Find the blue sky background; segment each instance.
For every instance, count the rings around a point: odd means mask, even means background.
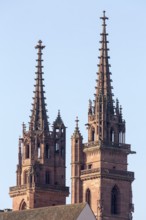
[[[123,116],[126,121],[126,142],[132,145],[132,149],[138,153],[129,157],[129,171],[135,171],[135,180],[133,184],[133,200],[135,207],[134,220],[144,220],[146,187],[145,186],[146,177],[145,172],[146,138],[146,56],[146,1],[142,0],[123,0],[119,1],[111,0],[61,0],[40,0],[25,0],[1,1],[0,2],[0,77],[1,81],[0,90],[0,100],[1,104],[0,113],[0,133],[1,137],[0,144],[0,209],[6,208],[10,208],[12,202],[8,194],[9,190],[9,186],[15,186],[16,182],[16,170],[18,147],[18,139],[21,134],[22,122],[28,123],[33,95],[36,59],[36,52],[34,47],[40,38],[46,46],[43,57],[44,59],[44,71],[46,99],[50,124],[54,121],[57,115],[58,109],[61,109],[61,115],[67,128],[67,185],[70,185],[70,138],[74,130],[75,124],[74,120],[77,114],[80,120],[79,124],[81,133],[84,137],[84,142],[87,142],[87,132],[85,126],[87,119],[88,102],[89,98],[94,99],[95,83],[100,43],[101,21],[99,18],[105,9],[109,18],[107,27],[109,44],[110,51],[109,51],[112,76],[115,99],[117,96],[123,107]],[[66,201],[70,204],[70,198]]]

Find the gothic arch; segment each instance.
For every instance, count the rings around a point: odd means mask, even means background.
[[[86,201],[89,205],[90,207],[91,203],[91,192],[89,188],[86,190],[85,197]]]
[[[19,210],[23,210],[27,209],[27,205],[25,201],[23,200],[25,199],[23,199],[20,204],[19,209]]]
[[[112,188],[111,193],[111,214],[119,214],[120,212],[120,191],[117,185],[116,185]]]

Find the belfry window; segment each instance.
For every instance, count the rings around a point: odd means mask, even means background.
[[[86,196],[85,194],[86,198],[86,201],[89,205],[90,207],[91,203],[91,193],[89,187],[86,191]]]
[[[121,198],[119,198],[120,194],[119,196],[119,191],[117,187],[118,186],[114,186],[111,192],[111,213],[114,214],[119,214],[119,208],[120,204],[118,203],[120,203],[119,199]]]

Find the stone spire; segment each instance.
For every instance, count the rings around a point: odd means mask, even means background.
[[[32,105],[33,105],[32,112],[32,114],[30,118],[30,129],[33,130],[44,130],[49,131],[48,120],[46,107],[44,93],[43,86],[44,88],[43,81],[44,80],[42,76],[43,75],[42,68],[43,68],[42,63],[43,62],[42,57],[42,50],[46,47],[42,45],[42,41],[40,40],[39,39],[38,43],[35,48],[36,49],[38,50],[38,57],[36,61],[37,61],[37,64],[36,69],[37,67],[36,76],[36,81],[34,95],[34,101]]]
[[[120,109],[118,100],[116,101],[116,105],[114,105],[114,101],[113,96],[111,82],[111,76],[109,60],[108,51],[109,50],[107,45],[108,43],[107,39],[106,26],[106,22],[107,18],[104,10],[102,18],[101,16],[101,18],[103,22],[102,24],[103,28],[101,35],[101,39],[100,44],[101,42],[100,54],[99,58],[98,71],[97,73],[98,77],[96,87],[95,98],[93,106],[91,101],[89,101],[88,116],[88,141],[97,141],[109,143],[113,142],[118,144],[119,142],[119,136],[122,134],[124,137],[125,129],[125,124],[122,118],[122,112]]]
[[[99,63],[98,68],[99,66],[98,73],[97,72],[98,76],[96,91],[95,98],[95,111],[98,111],[97,107],[97,103],[100,99],[102,102],[102,98],[104,98],[104,101],[105,99],[108,106],[107,105],[107,109],[111,115],[112,114],[114,113],[113,100],[112,95],[113,97],[112,90],[110,75],[111,75],[109,68],[110,67],[109,62],[108,49],[109,51],[107,44],[108,44],[107,37],[108,34],[106,32],[106,20],[109,18],[105,16],[105,11],[103,11],[103,17],[101,17],[101,18],[103,22],[102,27],[103,25],[103,30],[101,34],[101,39],[100,44],[101,42],[101,48],[98,50],[100,50]]]

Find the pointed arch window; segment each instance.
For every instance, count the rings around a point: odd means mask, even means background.
[[[111,214],[119,214],[120,204],[120,195],[118,187],[116,185],[112,188],[111,195]]]
[[[89,205],[90,207],[91,203],[91,192],[89,188],[86,190],[86,196],[85,194],[86,200],[86,201]]]
[[[25,201],[23,199],[20,204],[19,210],[26,210],[27,209],[27,205]]]

